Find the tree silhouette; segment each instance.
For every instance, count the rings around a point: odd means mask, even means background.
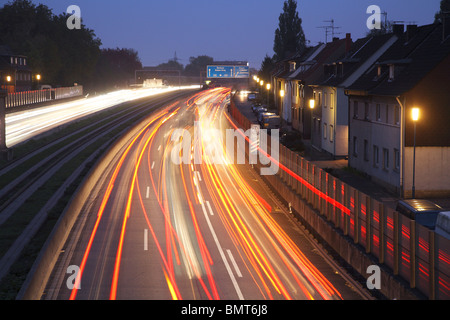
[[[283,11],[279,17],[279,27],[275,30],[274,49],[273,47],[275,53],[274,58],[276,61],[280,61],[286,58],[302,51],[306,46],[305,36],[302,27],[302,21],[297,12],[297,2],[294,0],[288,0],[284,2]]]

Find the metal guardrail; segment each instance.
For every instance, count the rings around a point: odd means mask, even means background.
[[[75,97],[83,95],[83,86],[76,86],[72,87],[67,87],[50,89],[30,91],[11,93],[7,94],[5,101],[5,105],[6,109],[23,106],[31,105],[46,102],[63,99]]]
[[[308,203],[325,219],[369,254],[376,258],[379,264],[389,267],[394,275],[399,277],[408,282],[411,288],[415,288],[429,299],[450,300],[450,240],[400,214],[393,209],[341,181],[284,146],[279,144],[279,157],[280,169],[277,175],[301,198]],[[229,112],[244,130],[250,129],[251,123],[232,102]],[[268,154],[271,154],[270,139],[268,139]]]

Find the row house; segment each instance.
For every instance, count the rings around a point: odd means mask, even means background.
[[[313,91],[314,107],[312,117],[311,143],[314,148],[327,153],[331,155],[335,158],[342,158],[348,156],[349,105],[348,96],[345,95],[345,89],[350,86],[376,62],[381,55],[393,45],[398,38],[393,34],[370,36],[355,41],[342,57],[338,59],[323,65],[323,72],[321,78],[315,82],[309,84]]]
[[[32,74],[30,69],[28,66],[27,57],[19,55],[15,55],[8,46],[0,45],[0,83],[1,89],[11,93],[14,92],[27,91],[31,90],[32,86]]]
[[[407,198],[412,197],[413,171],[415,182],[415,197],[450,197],[450,125],[450,23],[445,27],[441,24],[420,26],[408,25],[405,32],[403,25],[396,25],[394,32],[398,39],[392,46],[373,63],[369,69],[351,84],[346,86],[346,94],[349,100],[349,166],[363,172],[376,182],[396,192],[402,197]],[[412,108],[419,108],[419,119],[415,122],[412,117]],[[415,159],[415,168],[412,167]]]
[[[311,125],[312,121],[311,114],[312,111],[308,102],[313,98],[313,90],[309,85],[318,81],[323,73],[323,65],[338,58],[348,51],[352,43],[351,36],[349,33],[346,38],[340,40],[336,38],[331,42],[326,44],[320,44],[308,59],[300,63],[297,68],[288,78],[291,90],[290,90],[292,105],[292,128],[302,133],[303,139],[311,139]]]

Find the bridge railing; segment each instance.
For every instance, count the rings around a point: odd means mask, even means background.
[[[83,86],[76,86],[72,87],[66,87],[49,89],[41,90],[28,91],[12,93],[8,93],[5,99],[5,105],[6,109],[24,106],[47,102],[57,100],[75,97],[83,95]]]

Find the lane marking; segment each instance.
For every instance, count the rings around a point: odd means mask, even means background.
[[[196,171],[196,175],[197,175],[199,181],[201,182],[202,180],[201,176],[199,171]]]
[[[209,201],[205,200],[207,201],[205,201],[211,216],[214,216],[214,214],[210,205]]]
[[[148,251],[148,229],[144,229],[144,251]]]
[[[205,208],[204,204],[202,202],[201,206],[205,217],[209,228],[214,239],[216,245],[223,261],[227,271],[229,275],[237,294],[240,300],[244,300],[244,298],[238,284],[234,275],[231,269],[224,253],[217,236],[212,225]]]
[[[239,268],[233,256],[231,251],[228,248],[227,250],[228,256],[229,256],[234,268],[235,268],[236,273],[239,278],[242,278],[242,273],[241,273]]]
[[[147,186],[146,194],[146,198],[148,199],[150,195],[150,188],[151,187]]]
[[[153,170],[155,163],[155,161],[153,161],[151,167],[152,171]]]

